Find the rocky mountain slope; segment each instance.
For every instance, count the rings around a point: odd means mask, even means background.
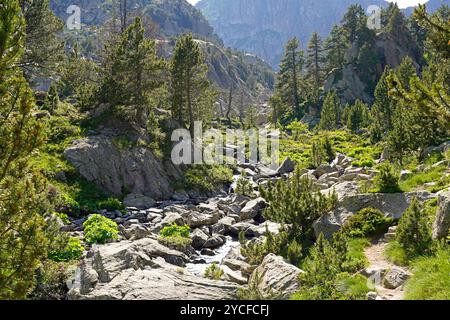
[[[289,38],[297,36],[304,47],[312,34],[315,30],[323,37],[327,36],[333,25],[337,24],[350,5],[358,3],[367,8],[371,5],[386,6],[387,2],[383,0],[326,0],[320,1],[308,0],[202,0],[197,5],[213,26],[216,32],[223,40],[227,46],[254,53],[269,63],[272,67],[277,68],[283,51],[283,46]],[[435,0],[430,2],[430,8],[437,8],[442,0]]]
[[[162,36],[169,36],[178,35],[185,32],[191,32],[195,35],[221,42],[215,34],[213,29],[208,22],[200,12],[184,0],[127,0],[127,6],[130,17],[137,14],[148,16],[158,27],[158,33]],[[76,5],[80,7],[81,11],[81,21],[82,25],[93,26],[97,26],[101,25],[111,18],[112,15],[118,15],[119,7],[119,1],[89,0],[50,0],[51,8],[56,14],[64,20],[72,14],[65,12],[70,5]]]
[[[243,93],[246,104],[259,104],[266,101],[272,91],[274,83],[274,74],[270,67],[265,62],[254,56],[241,53],[225,48],[220,38],[215,34],[213,29],[201,12],[184,0],[128,0],[127,4],[129,11],[129,19],[137,14],[148,18],[157,25],[156,35],[159,39],[160,43],[164,43],[163,53],[166,57],[170,56],[175,43],[173,37],[190,31],[201,43],[209,69],[209,79],[224,91],[228,91],[231,85],[236,93]],[[72,1],[64,0],[51,0],[51,6],[56,15],[65,21],[70,15],[66,11],[69,5],[78,5],[81,9],[81,21],[83,30],[102,26],[106,22],[113,16],[117,15],[118,3],[113,7],[110,2],[102,0],[87,1],[83,0]]]

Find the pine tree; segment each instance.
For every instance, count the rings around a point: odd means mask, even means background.
[[[381,140],[385,135],[392,127],[392,117],[395,110],[396,105],[394,100],[389,96],[389,89],[388,85],[387,78],[390,72],[390,69],[387,65],[375,89],[374,95],[375,99],[371,111],[372,123],[370,127],[370,132],[372,141],[377,142]]]
[[[367,29],[367,18],[365,14],[364,9],[359,5],[351,5],[348,9],[344,16],[342,20],[342,26],[349,42],[352,43],[357,39],[361,32]]]
[[[314,32],[308,44],[307,56],[306,63],[307,73],[307,77],[311,83],[312,87],[312,97],[314,102],[317,103],[318,102],[323,79],[323,62],[324,64],[322,41],[320,37],[317,32]]]
[[[325,69],[328,73],[329,72],[335,69],[342,69],[345,62],[345,55],[346,51],[350,46],[344,30],[341,26],[335,25],[330,33],[330,36],[325,40],[324,47],[325,52],[326,56],[325,60],[326,64]]]
[[[0,8],[0,185],[0,299],[23,299],[34,285],[34,273],[41,260],[46,257],[46,248],[49,241],[45,234],[46,226],[43,215],[46,211],[45,198],[45,186],[39,175],[30,168],[30,156],[43,142],[43,126],[32,116],[34,105],[33,95],[19,68],[16,67],[21,59],[24,46],[24,38],[25,22],[17,0],[3,0]]]
[[[406,251],[408,255],[412,257],[414,256],[426,254],[430,252],[432,240],[431,233],[431,229],[428,221],[428,217],[417,198],[413,198],[409,208],[405,212],[400,220],[396,233],[396,239]]]
[[[53,77],[57,74],[60,62],[64,54],[64,44],[59,35],[63,30],[63,21],[56,17],[50,7],[50,0],[18,0],[26,22],[25,36],[25,52],[19,64],[24,69],[25,75],[28,80],[33,80],[39,77],[49,76]]]
[[[44,109],[50,112],[50,114],[54,114],[54,113],[58,108],[60,101],[60,100],[57,87],[55,83],[52,83],[50,86],[46,96],[43,108]]]
[[[288,238],[291,241],[295,239],[299,244],[307,243],[313,239],[313,230],[312,226],[315,220],[331,209],[331,201],[319,192],[315,192],[311,181],[306,178],[302,178],[300,169],[296,169],[294,176],[285,181],[281,180],[274,184],[269,184],[268,188],[261,188],[261,196],[269,202],[269,207],[265,210],[264,215],[269,220],[280,223],[291,225]]]
[[[322,108],[321,117],[319,125],[319,129],[323,130],[327,130],[329,131],[337,129],[339,126],[341,115],[341,106],[339,98],[334,90],[328,93],[326,97]]]
[[[285,52],[280,64],[280,70],[277,76],[275,96],[279,96],[282,103],[293,109],[294,114],[298,117],[302,116],[305,111],[301,109],[300,84],[301,74],[304,62],[303,52],[299,50],[299,42],[297,38],[293,38],[286,43]]]
[[[101,93],[103,101],[110,103],[132,123],[136,123],[142,126],[145,126],[148,116],[154,107],[158,106],[164,94],[164,76],[165,65],[164,61],[156,56],[155,40],[145,39],[144,35],[145,31],[141,19],[137,17],[134,23],[129,26],[121,36],[115,47],[114,47],[108,60],[111,64],[110,68],[106,67],[107,72]]]
[[[353,105],[348,109],[347,116],[347,128],[351,130],[352,132],[356,132],[363,128],[365,128],[368,124],[368,107],[366,104],[359,100],[357,100],[354,105]]]
[[[186,124],[193,137],[194,121],[207,121],[211,118],[213,105],[216,93],[212,86],[207,78],[207,67],[204,62],[204,58],[199,45],[193,38],[192,34],[184,34],[178,40],[173,55],[171,63],[171,98],[172,116],[182,124]]]

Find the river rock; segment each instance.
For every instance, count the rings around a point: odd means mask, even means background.
[[[195,229],[191,234],[190,236],[192,240],[192,247],[198,250],[199,249],[201,249],[208,239],[208,235],[203,232],[203,231],[199,229]]]
[[[145,196],[141,194],[130,194],[125,197],[125,198],[123,202],[124,205],[128,207],[135,207],[139,209],[147,209],[152,207],[156,204],[155,200],[150,197]]]
[[[278,174],[280,175],[293,172],[295,170],[296,164],[295,162],[288,157],[287,157],[280,166],[277,171]]]
[[[393,267],[386,273],[383,279],[383,286],[388,289],[395,289],[401,286],[410,278],[411,274],[404,270],[398,267]]]
[[[203,247],[209,249],[213,249],[217,248],[221,246],[226,243],[226,238],[220,235],[215,235],[207,240],[204,244]]]
[[[248,202],[242,210],[241,209],[240,216],[241,220],[247,220],[255,218],[267,205],[267,202],[262,198],[258,198]]]
[[[159,244],[156,240],[148,239],[144,239],[134,242],[125,241],[101,246],[95,246],[90,250],[78,269],[69,290],[68,299],[77,300],[177,300],[183,299],[190,300],[210,300],[235,299],[238,286],[229,282],[209,280],[179,272],[179,268],[169,263],[175,256],[182,261],[188,260],[182,253],[169,249]]]
[[[275,295],[280,299],[289,299],[291,295],[299,290],[299,285],[298,276],[304,271],[288,263],[281,257],[273,254],[269,254],[264,259],[261,265],[255,269],[251,276],[249,281],[254,282],[262,293],[269,295]]]

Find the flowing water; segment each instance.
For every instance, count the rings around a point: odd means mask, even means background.
[[[232,238],[233,237],[228,236],[225,244],[219,248],[215,250],[216,255],[212,256],[202,255],[198,251],[199,259],[203,259],[206,263],[198,264],[190,263],[186,264],[186,270],[190,273],[199,276],[203,276],[207,267],[214,263],[220,264],[225,256],[234,248],[238,247],[240,243]]]

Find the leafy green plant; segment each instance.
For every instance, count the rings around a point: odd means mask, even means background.
[[[160,235],[159,242],[171,248],[183,251],[192,244],[192,240],[190,238],[190,228],[188,225],[180,226],[174,223],[174,224],[165,227],[161,230],[159,234]]]
[[[351,237],[367,237],[374,236],[386,230],[393,221],[393,219],[384,216],[384,215],[380,210],[372,208],[366,208],[361,210],[356,214],[350,217],[344,224],[342,229],[345,233]]]
[[[70,220],[67,214],[63,213],[55,212],[54,215],[60,219],[61,219],[62,222],[66,225],[70,224]]]
[[[180,226],[174,223],[174,224],[164,227],[159,233],[161,237],[165,238],[178,236],[184,238],[189,238],[190,236],[190,228],[188,225]]]
[[[204,274],[205,278],[207,278],[213,280],[220,280],[224,274],[224,272],[221,268],[216,265],[218,264],[214,262],[208,267],[206,269]]]
[[[118,236],[118,227],[116,223],[112,220],[98,214],[93,214],[83,223],[84,229],[84,234],[86,242],[90,244],[104,244],[108,240],[117,240]]]
[[[76,260],[80,259],[84,251],[84,247],[79,239],[74,237],[69,237],[65,245],[61,248],[54,250],[49,253],[49,259],[56,262],[67,262],[72,260]]]

